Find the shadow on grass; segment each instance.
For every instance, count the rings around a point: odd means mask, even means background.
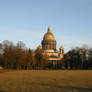
[[[0,90],[0,92],[4,92],[6,91]]]
[[[60,88],[62,90],[63,89],[69,90],[69,92],[92,92],[92,88],[74,87],[73,86],[54,85],[54,84],[48,84],[48,83],[32,83],[32,85],[48,86],[48,87],[52,87],[52,88]],[[22,88],[22,90],[20,89],[20,91],[18,90],[18,91],[13,91],[13,92],[31,92],[31,91],[28,91]],[[6,91],[0,90],[0,92],[6,92]],[[28,90],[31,90],[28,88]],[[76,90],[76,91],[73,90]],[[44,92],[46,92],[44,91]],[[30,84],[31,85],[31,84]],[[43,87],[44,88],[44,87]],[[32,92],[33,92],[33,91]],[[35,91],[34,91],[35,92]],[[39,91],[40,92],[40,91]],[[42,92],[42,91],[41,91]],[[62,92],[62,91],[61,91]],[[68,91],[67,92],[68,92]]]
[[[83,91],[81,92],[92,92],[92,88],[88,88],[78,87],[69,86],[65,86],[59,85],[61,86],[52,84],[42,83],[33,83],[35,84],[43,86],[55,87],[56,88],[61,88],[73,91],[74,90],[78,90],[79,92]]]

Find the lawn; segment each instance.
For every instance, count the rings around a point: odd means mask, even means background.
[[[92,92],[92,72],[90,69],[89,71],[85,70],[22,70],[18,71],[8,70],[9,71],[0,72],[0,92]]]

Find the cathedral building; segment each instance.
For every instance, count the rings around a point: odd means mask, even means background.
[[[55,67],[59,65],[60,66],[61,65],[64,54],[64,50],[63,46],[60,47],[58,52],[57,47],[57,43],[54,36],[51,32],[49,26],[48,29],[47,34],[46,32],[41,43],[41,44],[42,45],[37,48],[42,49],[43,53],[43,54],[47,56],[47,60],[49,61],[52,66],[53,64],[53,67]]]

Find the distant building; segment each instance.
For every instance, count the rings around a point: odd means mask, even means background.
[[[59,52],[56,47],[57,43],[54,36],[51,32],[49,27],[48,26],[48,30],[47,33],[44,35],[41,45],[37,48],[42,49],[44,56],[45,54],[48,58],[47,59],[53,67],[53,68],[56,67],[61,67],[62,63],[62,61],[64,54],[64,49],[62,45],[59,49]]]

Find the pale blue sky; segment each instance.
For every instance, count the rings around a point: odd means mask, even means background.
[[[91,48],[92,46],[92,0],[0,0],[0,42],[2,42],[4,40],[9,40],[14,42],[15,43],[18,41],[23,41],[26,45],[26,46],[31,48],[34,49],[39,45],[40,45],[41,41],[43,38],[44,33],[48,32],[47,31],[48,26],[50,26],[52,33],[54,34],[57,41],[57,48],[59,48],[61,44],[62,45],[63,45],[65,49],[65,51],[67,51],[73,47],[77,46],[81,46],[84,44],[88,44]]]

